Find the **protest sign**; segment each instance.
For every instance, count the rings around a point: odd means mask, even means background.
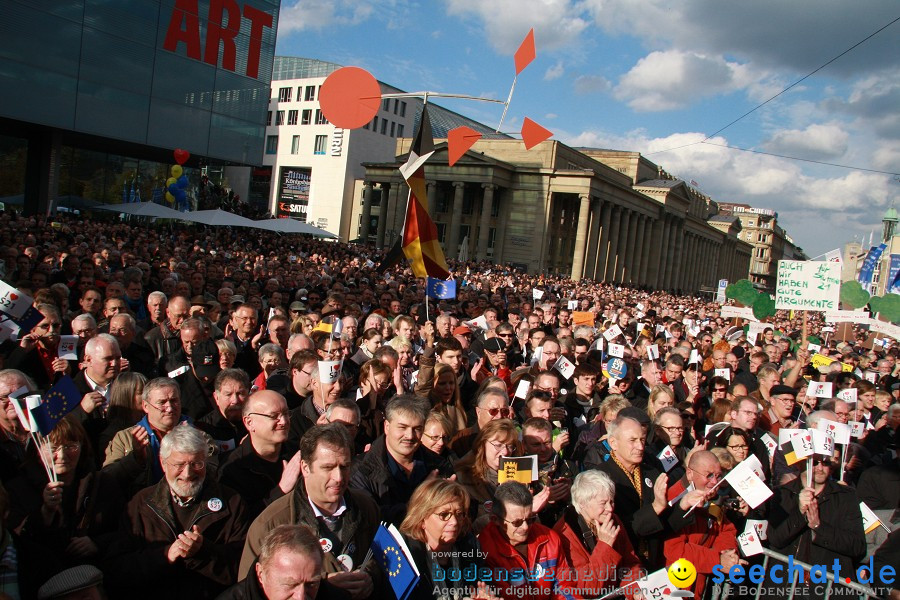
[[[797,261],[781,260],[778,264],[775,305],[775,309],[796,310],[831,311],[838,310],[841,281],[841,264],[824,261]]]

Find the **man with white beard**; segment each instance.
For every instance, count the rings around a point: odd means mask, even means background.
[[[236,581],[237,568],[248,526],[244,502],[236,492],[217,483],[214,477],[207,477],[207,461],[210,450],[207,437],[191,426],[186,424],[175,428],[163,438],[160,447],[160,459],[164,476],[157,484],[139,492],[128,505],[127,514],[131,535],[122,537],[108,555],[114,558],[106,566],[106,585],[111,597],[150,598],[213,598]]]

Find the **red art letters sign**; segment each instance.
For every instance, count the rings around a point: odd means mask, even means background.
[[[236,0],[210,0],[207,24],[207,33],[201,57],[201,38],[198,0],[176,0],[169,23],[163,47],[169,51],[176,52],[180,43],[185,43],[188,57],[197,60],[201,60],[213,66],[218,66],[219,47],[223,47],[221,68],[235,72],[237,48],[235,40],[241,28],[242,18],[249,21],[249,42],[247,50],[247,58],[246,77],[258,78],[262,36],[263,30],[273,25],[273,15],[248,5],[244,5],[243,12]]]

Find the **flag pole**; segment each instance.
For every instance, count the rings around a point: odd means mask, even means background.
[[[841,444],[842,447],[841,452],[840,478],[839,481],[844,482],[846,462],[846,456],[847,444]]]
[[[496,133],[500,133],[501,128],[509,107],[514,90],[516,85],[518,72],[514,77],[514,78],[505,106],[496,130]]]

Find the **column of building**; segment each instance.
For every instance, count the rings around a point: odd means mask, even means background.
[[[590,196],[587,194],[579,194],[579,209],[572,265],[570,277],[574,280],[578,280],[583,277],[586,258],[586,251],[589,223]]]
[[[477,260],[488,260],[488,250],[490,223],[490,219],[493,212],[494,196],[494,191],[496,187],[491,183],[482,184],[483,192],[483,198],[481,208],[481,216],[479,230],[477,256]]]
[[[590,200],[590,210],[589,208],[590,223],[588,235],[588,248],[584,266],[582,270],[583,277],[592,279],[595,275],[599,242],[602,202],[600,198],[594,198]]]
[[[609,250],[603,280],[610,283],[614,278],[617,256],[619,240],[619,229],[623,210],[621,206],[615,205],[612,213],[610,225]]]
[[[447,257],[455,259],[459,257],[458,256],[460,241],[459,237],[462,214],[464,189],[465,187],[465,182],[453,182],[454,194],[451,212],[451,217],[449,235],[447,239],[446,250]]]
[[[654,233],[656,224],[655,219],[646,215],[643,219],[643,225],[645,232],[643,240],[643,246],[639,272],[640,279],[639,282],[641,286],[646,285],[650,282],[651,276],[650,270],[651,261],[652,245],[655,243],[654,238]]]
[[[385,233],[388,214],[389,196],[393,193],[396,186],[389,183],[381,183],[381,197],[379,217],[376,232],[376,242],[378,248],[383,248],[385,243]]]
[[[600,281],[604,281],[609,255],[609,243],[612,214],[615,206],[609,202],[604,202],[601,206],[601,228],[598,246],[598,254],[593,279]]]
[[[359,237],[362,239],[363,243],[368,243],[368,239],[370,234],[370,229],[371,213],[373,197],[373,181],[365,181],[364,185],[363,206],[360,226]]]

